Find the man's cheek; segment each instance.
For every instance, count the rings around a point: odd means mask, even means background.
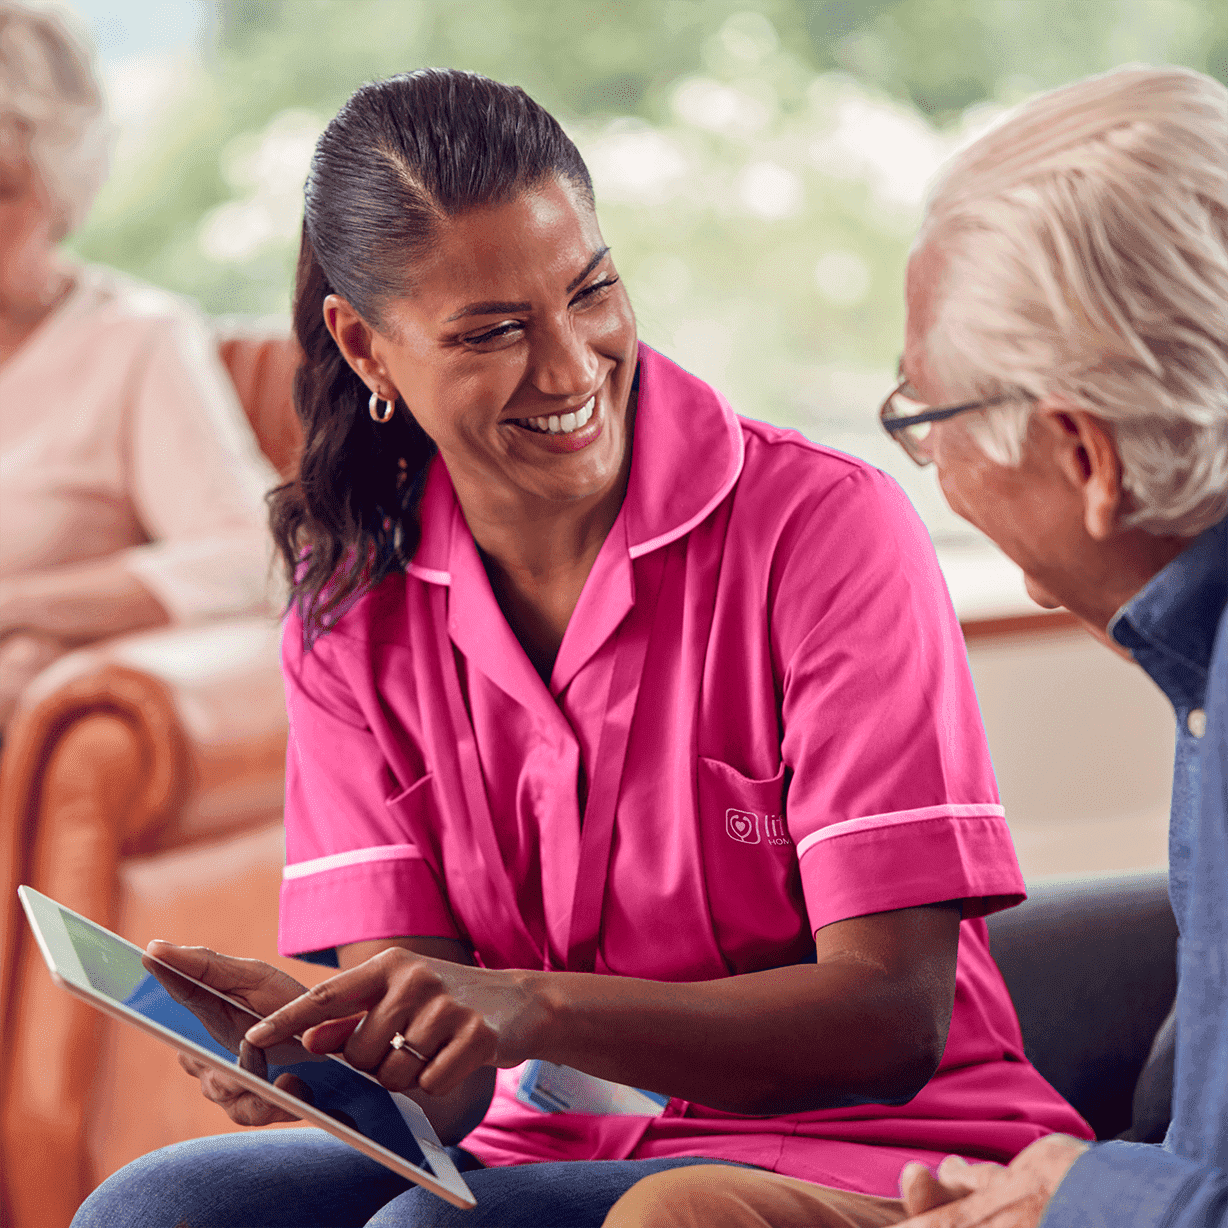
[[[961,476],[955,468],[941,468],[939,472],[939,485],[946,500],[952,511],[983,531],[989,532],[978,513],[978,500],[974,497],[969,498],[964,489],[964,482],[960,480]]]

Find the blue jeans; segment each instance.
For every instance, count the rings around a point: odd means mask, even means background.
[[[407,1181],[323,1131],[311,1127],[210,1137],[177,1144],[138,1159],[109,1178],[88,1197],[74,1217],[72,1228],[356,1228],[450,1228],[599,1228],[612,1203],[643,1177],[672,1167],[722,1162],[702,1157],[616,1161],[575,1161],[474,1169],[463,1173],[479,1205],[465,1212]],[[470,1156],[452,1149],[453,1159],[462,1170]]]

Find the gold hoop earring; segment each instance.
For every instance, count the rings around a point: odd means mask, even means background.
[[[382,414],[377,409],[380,398],[378,391],[373,391],[369,401],[369,412],[372,419],[381,424],[389,421],[393,415],[395,408],[395,401],[390,399],[385,401],[386,407]]]

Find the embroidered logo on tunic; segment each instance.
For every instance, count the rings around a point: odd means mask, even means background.
[[[744,844],[758,844],[760,840],[760,834],[758,824],[758,815],[754,812],[748,812],[729,808],[726,813],[726,827],[728,835],[733,839]]]
[[[763,842],[779,846],[792,844],[783,815],[767,814],[761,816],[755,812],[745,811],[731,808],[726,811],[726,830],[729,837],[742,844],[755,845]]]
[[[784,815],[765,815],[763,821],[764,835],[767,842],[773,845],[789,845],[793,843],[786,826]]]

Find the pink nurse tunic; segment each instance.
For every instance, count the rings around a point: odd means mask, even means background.
[[[1020,901],[1024,889],[995,784],[960,632],[927,533],[899,488],[878,470],[784,430],[737,417],[718,392],[644,346],[628,493],[573,612],[548,685],[540,679],[500,611],[441,458],[432,462],[421,505],[422,539],[410,568],[361,597],[306,651],[299,617],[287,617],[283,653],[290,721],[280,950],[293,955],[399,935],[443,935],[467,941],[487,968],[581,969],[681,983],[730,976],[813,959],[815,930],[844,918],[942,901],[963,900],[955,1002],[946,1051],[935,1078],[905,1106],[856,1105],[766,1118],[736,1115],[674,1098],[660,1117],[545,1114],[515,1099],[516,1071],[501,1071],[492,1108],[464,1145],[487,1163],[696,1155],[733,1160],[850,1190],[893,1195],[903,1162],[951,1153],[1003,1161],[1052,1130],[1088,1137],[1089,1128],[1025,1060],[1016,1017],[988,947],[983,915]],[[822,1045],[823,1036],[797,1034],[796,1046]]]

